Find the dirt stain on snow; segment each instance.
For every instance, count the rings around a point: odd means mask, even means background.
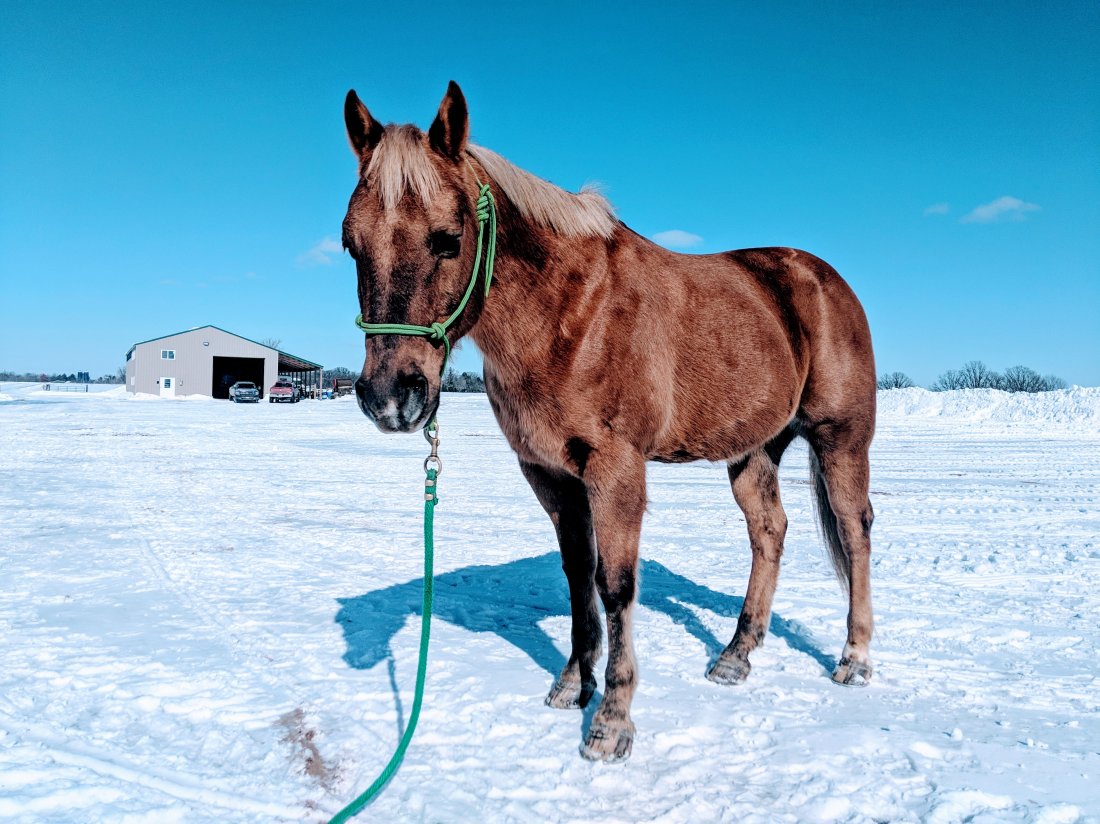
[[[279,717],[278,724],[286,729],[286,733],[280,742],[289,744],[296,749],[296,756],[301,756],[304,760],[304,773],[313,778],[325,789],[331,791],[335,785],[338,774],[334,767],[325,763],[314,740],[317,731],[307,726],[303,710],[299,707]]]

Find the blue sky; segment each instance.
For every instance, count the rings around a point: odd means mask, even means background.
[[[342,96],[353,86],[379,120],[428,125],[450,78],[460,82],[468,99],[474,140],[568,189],[598,180],[629,226],[693,253],[773,244],[802,247],[829,260],[852,284],[869,314],[880,371],[903,370],[922,384],[974,357],[998,369],[1020,362],[1086,386],[1100,383],[1100,5],[1090,3],[919,3],[511,4],[29,3],[7,0],[0,34],[0,369],[113,373],[133,342],[210,322],[251,338],[279,337],[285,350],[331,366],[361,366],[353,266],[333,245],[356,174],[342,125]],[[458,355],[460,368],[477,368],[477,353],[470,344]]]

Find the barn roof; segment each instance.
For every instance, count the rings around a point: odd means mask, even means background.
[[[315,369],[321,369],[322,365],[298,357],[278,350],[279,362],[278,368],[279,372],[296,372],[311,371]]]
[[[274,348],[262,343],[229,331],[211,324],[202,325],[171,334],[160,336],[133,344],[127,353],[127,358],[140,345],[204,329],[211,328],[276,352],[279,357],[279,371],[309,371],[313,369],[321,369],[322,365]]]

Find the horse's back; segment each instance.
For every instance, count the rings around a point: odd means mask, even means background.
[[[820,258],[805,251],[788,248],[762,248],[731,251],[726,255],[763,288],[774,291],[784,322],[806,359],[806,375],[798,414],[808,426],[823,421],[846,421],[873,429],[876,386],[874,359],[869,326],[862,305],[848,284],[832,266]]]
[[[818,364],[830,354],[854,363],[863,357],[855,352],[839,352],[840,346],[856,337],[870,350],[865,318],[853,294],[832,267],[808,253],[786,248],[747,249],[708,255],[677,255],[634,235],[610,261],[621,286],[613,291],[611,313],[635,316],[635,327],[643,332],[629,374],[637,389],[627,391],[652,425],[632,424],[632,430],[652,433],[639,447],[655,460],[725,460],[760,446],[782,431],[801,412],[808,390],[817,387]]]
[[[874,429],[875,375],[869,328],[862,306],[849,286],[831,265],[808,252],[783,246],[736,250],[715,255],[678,256],[677,265],[691,270],[689,280],[697,290],[704,289],[711,298],[704,321],[694,312],[695,322],[713,327],[715,317],[725,327],[715,331],[711,346],[700,347],[714,361],[724,364],[726,381],[719,375],[712,376],[718,386],[725,382],[733,391],[726,404],[738,431],[755,440],[771,429],[770,437],[795,420],[810,428],[822,421],[851,421],[862,428]],[[686,319],[678,319],[677,329],[692,328]],[[693,350],[700,345],[695,341],[686,343]]]

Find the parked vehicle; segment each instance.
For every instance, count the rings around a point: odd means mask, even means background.
[[[354,379],[346,379],[338,378],[333,380],[332,393],[332,397],[342,397],[354,392]]]
[[[280,378],[275,383],[269,390],[268,394],[270,403],[281,402],[288,402],[295,403],[301,400],[302,394],[300,386],[289,380]]]
[[[239,381],[230,386],[228,391],[229,399],[234,402],[258,402],[261,398],[260,390],[253,382],[245,381]]]

